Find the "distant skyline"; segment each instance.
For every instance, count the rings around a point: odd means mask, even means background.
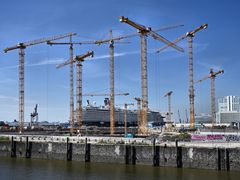
[[[4,48],[9,47],[18,43],[70,32],[77,32],[77,36],[72,39],[76,41],[84,41],[104,39],[109,38],[109,30],[112,29],[114,37],[133,33],[137,30],[126,24],[119,22],[119,16],[124,16],[138,23],[154,29],[183,23],[185,26],[158,32],[158,33],[171,41],[207,22],[210,27],[197,33],[193,40],[194,79],[197,80],[209,74],[209,69],[212,68],[216,71],[223,68],[225,73],[216,77],[216,97],[231,95],[240,96],[239,72],[240,64],[239,57],[240,47],[238,43],[240,39],[239,34],[240,30],[239,13],[240,2],[233,0],[213,0],[209,1],[185,0],[145,0],[141,1],[133,0],[104,0],[100,1],[94,0],[85,1],[81,0],[50,0],[35,1],[25,0],[20,1],[10,0],[1,3],[0,12],[0,20],[1,24],[0,35],[0,121],[11,121],[18,118],[18,49],[7,53],[2,52]],[[69,66],[57,70],[55,66],[69,58],[69,46],[50,46],[46,43],[26,48],[25,53],[25,121],[30,121],[30,113],[34,110],[35,104],[38,104],[40,121],[59,121],[63,122],[69,120]],[[167,99],[163,97],[166,92],[173,91],[172,100],[173,117],[177,120],[177,111],[180,110],[181,118],[185,118],[185,109],[189,110],[188,83],[188,45],[186,39],[176,44],[186,51],[181,53],[169,48],[160,54],[154,53],[157,49],[163,47],[163,43],[148,36],[148,80],[149,108],[163,112],[167,112]],[[141,97],[140,58],[140,40],[138,36],[124,40],[125,44],[115,44],[115,93],[129,92],[131,96],[123,97],[116,96],[115,104],[121,106],[125,103],[135,103],[134,109],[138,108],[132,97]],[[93,45],[74,46],[74,55],[83,54],[90,50],[94,51],[95,57],[83,63],[83,93],[109,93],[109,52],[108,43],[99,46]],[[210,113],[210,79],[195,85],[195,106],[196,114],[205,113]],[[104,97],[83,97],[83,106],[88,98],[91,102],[96,101],[97,105],[103,105]],[[68,41],[68,38],[59,41]]]

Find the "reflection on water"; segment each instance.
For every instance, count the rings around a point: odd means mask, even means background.
[[[44,180],[49,179],[53,180],[72,179],[91,179],[96,180],[101,179],[108,180],[119,179],[123,180],[127,179],[148,180],[158,179],[165,180],[225,180],[229,179],[233,180],[237,178],[240,174],[239,172],[220,172],[213,170],[180,169],[174,168],[156,167],[140,165],[133,166],[131,165],[114,164],[104,163],[95,163],[73,162],[50,160],[23,159],[17,158],[4,158],[0,157],[0,179],[6,180],[9,179],[39,179]]]

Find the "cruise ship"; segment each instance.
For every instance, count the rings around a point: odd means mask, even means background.
[[[83,107],[83,112],[82,116],[83,120],[83,125],[104,126],[108,127],[110,124],[110,114],[109,101],[107,97],[104,101],[104,106],[100,106],[90,105],[89,101],[87,102],[87,106]],[[165,118],[159,113],[161,112],[153,111],[149,110],[147,116],[148,114],[148,123],[150,123],[152,127],[153,126],[160,126],[164,124],[163,118]],[[138,122],[137,114],[138,116],[137,110],[127,110],[127,122],[128,126],[137,126]],[[115,108],[115,126],[123,126],[124,124],[124,109],[120,108]]]

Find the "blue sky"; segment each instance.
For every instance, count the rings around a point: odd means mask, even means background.
[[[122,15],[139,23],[154,28],[177,24],[183,24],[185,26],[158,33],[171,41],[204,23],[209,23],[208,29],[199,32],[194,39],[194,79],[198,79],[207,75],[212,67],[216,71],[222,67],[226,73],[216,78],[216,97],[228,95],[240,95],[239,72],[240,63],[239,58],[239,50],[240,14],[239,10],[240,4],[237,0],[201,0],[149,0],[145,1],[133,0],[90,0],[86,1],[80,0],[44,0],[40,1],[20,0],[1,1],[0,12],[0,20],[1,24],[0,35],[0,120],[9,121],[18,118],[18,50],[5,53],[1,50],[17,43],[69,32],[75,32],[79,35],[73,38],[76,41],[95,40],[108,38],[109,30],[113,28],[113,35],[118,36],[136,32],[136,30],[128,25],[119,22],[118,17]],[[69,58],[68,46],[50,46],[43,44],[26,48],[25,65],[25,121],[29,121],[30,115],[34,108],[35,104],[39,104],[39,119],[51,121],[67,121],[69,117],[69,66],[56,70],[55,65]],[[177,44],[185,49],[185,53],[180,53],[170,48],[160,54],[156,54],[155,50],[165,45],[148,36],[148,63],[149,107],[162,112],[167,112],[167,99],[162,98],[167,91],[173,90],[172,102],[174,117],[177,118],[177,110],[179,109],[183,119],[185,110],[189,108],[188,89],[188,67],[187,40],[183,41]],[[130,92],[130,97],[116,97],[116,104],[133,103],[132,97],[141,96],[140,85],[140,45],[139,36],[127,40],[129,44],[115,44],[115,92]],[[109,83],[108,45],[95,46],[91,45],[74,46],[74,55],[80,55],[92,49],[95,53],[95,58],[83,63],[83,93],[108,93]],[[210,79],[195,86],[195,106],[197,114],[210,112]],[[98,105],[103,104],[104,97],[88,98],[91,102],[95,101]],[[87,98],[83,98],[83,102],[85,106]]]

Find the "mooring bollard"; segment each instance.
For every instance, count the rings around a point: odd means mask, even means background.
[[[85,140],[85,162],[90,162],[90,156],[91,148],[91,144],[87,142],[87,137]]]
[[[12,135],[11,140],[11,157],[16,157],[16,141],[14,141],[14,137]]]
[[[67,136],[67,161],[71,161],[72,159],[72,143],[69,143],[69,139]]]
[[[182,147],[179,147],[178,144],[178,140],[176,140],[176,156],[177,168],[182,168]]]

